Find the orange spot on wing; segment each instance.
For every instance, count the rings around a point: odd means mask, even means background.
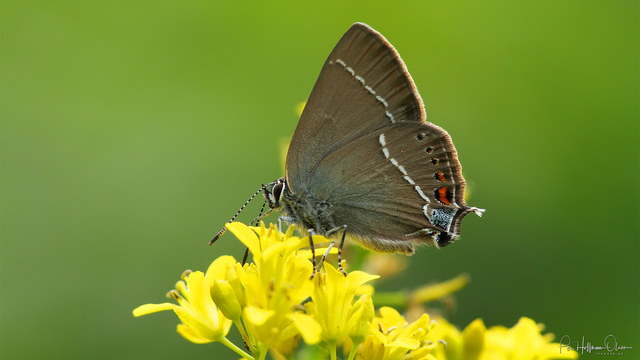
[[[445,178],[442,172],[440,171],[439,170],[436,174],[437,178],[439,181],[444,182],[445,180]]]
[[[438,189],[438,197],[440,202],[446,205],[450,205],[450,202],[447,197],[447,192],[448,188],[446,186]]]

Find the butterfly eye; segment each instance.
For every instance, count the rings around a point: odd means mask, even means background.
[[[284,181],[278,181],[274,186],[272,192],[272,197],[275,205],[278,206],[280,203],[281,198],[283,190],[285,185]]]
[[[268,206],[272,209],[278,209],[281,205],[281,199],[283,191],[285,187],[285,179],[280,179],[275,182],[267,185],[264,189],[264,197],[267,202]]]

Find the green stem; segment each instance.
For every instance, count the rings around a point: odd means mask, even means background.
[[[267,358],[266,357],[269,348],[267,344],[261,344],[259,351],[259,360],[263,360]]]
[[[249,348],[254,352],[255,348],[250,340],[242,323],[239,319],[234,321],[234,325],[235,324],[243,339]]]
[[[245,359],[254,360],[255,360],[254,357],[248,354],[231,342],[225,337],[223,337],[218,341],[240,355]]]
[[[351,348],[348,358],[348,360],[352,360],[354,359],[358,348],[360,344],[361,343],[354,343]]]
[[[332,343],[329,343],[330,352],[331,360],[337,360],[337,354],[336,343],[334,342],[330,342]]]

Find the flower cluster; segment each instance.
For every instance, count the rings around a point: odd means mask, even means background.
[[[133,311],[134,317],[165,310],[173,310],[181,321],[177,329],[178,333],[191,342],[200,343],[220,342],[246,359],[264,359],[269,352],[274,359],[293,359],[296,353],[313,348],[318,359],[343,357],[347,359],[445,359],[449,360],[464,359],[537,359],[576,358],[578,353],[559,352],[558,344],[551,343],[553,335],[540,335],[541,327],[530,319],[522,318],[514,328],[495,327],[487,329],[479,318],[461,332],[443,319],[432,320],[425,312],[411,322],[393,308],[384,306],[375,311],[371,281],[379,277],[363,271],[352,271],[345,276],[328,263],[312,278],[311,252],[306,249],[309,239],[292,236],[293,227],[283,234],[273,226],[249,227],[240,223],[231,223],[226,226],[252,252],[252,262],[243,265],[230,256],[221,256],[214,261],[205,272],[186,272],[168,296],[178,303],[144,304]],[[414,298],[430,300],[447,295],[463,286],[466,277],[451,282],[427,287],[416,292]],[[244,340],[244,350],[226,338],[233,324]],[[317,242],[329,241],[318,236]]]

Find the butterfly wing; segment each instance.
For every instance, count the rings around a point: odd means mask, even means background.
[[[326,157],[318,164],[311,180],[310,187],[313,196],[332,204],[335,224],[346,224],[349,232],[364,245],[379,251],[412,253],[414,244],[428,242],[443,246],[458,238],[462,219],[468,212],[481,210],[466,206],[464,199],[465,182],[461,174],[461,168],[455,148],[448,134],[437,125],[412,122],[399,122],[379,129],[346,145]]]
[[[398,53],[384,37],[367,25],[357,22],[346,32],[330,54],[324,65],[308,100],[291,141],[287,157],[286,173],[288,185],[293,192],[308,190],[307,186],[310,182],[314,169],[325,157],[355,140],[391,124],[404,121],[424,122],[426,118],[423,103],[409,74]]]

